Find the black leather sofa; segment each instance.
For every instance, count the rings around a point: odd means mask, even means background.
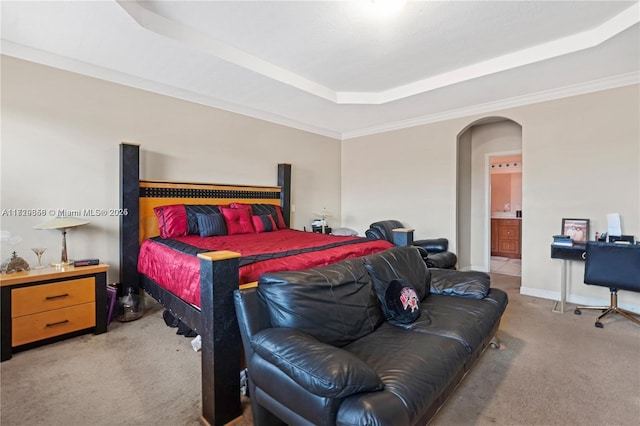
[[[457,256],[448,250],[448,239],[444,238],[437,238],[433,239],[410,240],[408,245],[413,245],[423,249],[422,255],[424,260],[429,268],[456,269],[457,260]],[[384,239],[397,245],[401,245],[394,236],[393,229],[404,228],[404,226],[400,221],[394,220],[385,220],[372,223],[369,228],[365,232],[365,236],[369,239]]]
[[[361,258],[348,259],[335,264],[315,269],[264,274],[256,288],[235,291],[235,305],[245,353],[254,424],[329,425],[425,425],[437,411],[492,340],[508,302],[506,292],[491,287],[488,274],[427,268],[417,247],[395,247],[383,252]],[[401,295],[410,294],[413,288],[415,298],[402,313],[414,315],[410,322],[397,314],[387,296],[396,295],[397,283],[403,284]]]

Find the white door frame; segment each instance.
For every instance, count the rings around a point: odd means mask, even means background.
[[[522,155],[522,149],[517,150],[505,151],[498,151],[485,154],[485,201],[485,239],[486,254],[485,257],[485,264],[486,272],[490,271],[491,263],[490,265],[491,257],[491,190],[490,159],[493,157],[498,157],[514,155]]]

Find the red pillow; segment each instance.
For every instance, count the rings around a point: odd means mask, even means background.
[[[247,210],[252,211],[252,207],[251,204],[239,203],[234,202],[229,205],[230,208],[239,209],[243,209]]]
[[[278,229],[287,229],[288,227],[285,222],[282,211],[281,206],[277,205],[275,205],[277,218],[277,223]]]
[[[285,222],[283,215],[281,206],[272,204],[255,204],[239,203],[235,202],[228,205],[232,208],[239,209],[246,209],[254,213],[261,215],[267,212],[272,213],[278,229],[287,229],[288,227]],[[255,211],[252,206],[259,207]]]
[[[158,225],[161,238],[169,238],[186,236],[188,232],[188,223],[186,209],[183,204],[178,204],[174,205],[161,206],[153,208],[158,220]]]
[[[252,221],[251,211],[246,209],[230,208],[220,208],[221,211],[225,219],[228,235],[251,233],[255,233],[255,230]]]
[[[252,218],[253,225],[257,233],[266,232],[270,232],[275,231],[278,229],[276,225],[275,221],[271,215],[261,215],[255,216],[255,214]]]

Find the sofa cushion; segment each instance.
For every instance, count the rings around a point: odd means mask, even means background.
[[[277,366],[280,370],[305,389],[316,395],[332,398],[343,398],[358,392],[368,392],[380,390],[384,387],[376,372],[364,362],[351,353],[339,348],[320,342],[309,334],[296,329],[280,328],[270,328],[261,331],[252,337],[251,344],[257,354]]]
[[[385,293],[382,307],[386,317],[391,322],[404,324],[414,322],[420,315],[420,301],[414,288],[410,284],[403,280],[393,279],[390,283]]]
[[[366,269],[372,277],[372,281],[379,298],[383,299],[390,282],[395,279],[403,280],[413,286],[420,301],[429,294],[431,277],[430,272],[423,260],[418,248],[411,246],[404,246],[402,247],[395,247],[363,258]]]
[[[453,339],[433,334],[425,334],[403,329],[385,322],[374,332],[344,347],[372,368],[382,380],[384,388],[379,395],[362,393],[349,398],[355,398],[357,404],[351,405],[352,410],[358,408],[355,412],[367,413],[372,410],[367,407],[374,401],[384,404],[380,399],[386,396],[390,399],[399,398],[405,407],[410,421],[402,423],[396,422],[389,424],[416,424],[429,407],[436,402],[451,383],[460,379],[464,373],[464,364],[469,354],[460,343]],[[342,417],[347,414],[341,406],[337,424],[352,424],[344,421]],[[385,424],[372,421],[367,424]]]
[[[342,346],[372,332],[385,320],[371,282],[371,278],[365,269],[361,257],[345,260],[328,266],[301,271],[286,271],[263,274],[259,279],[258,294],[263,299],[268,310],[272,327],[284,327],[300,329],[310,334],[320,341],[337,346]]]
[[[423,321],[424,314],[416,321],[410,324],[400,324],[400,326],[410,331],[441,336],[456,340],[462,344],[470,354],[479,348],[498,324],[507,304],[508,300],[505,292],[499,289],[491,289],[488,295],[484,298],[479,300],[470,298],[444,295],[432,294],[421,302],[421,309],[428,312],[429,321]]]
[[[431,284],[430,289],[432,293],[467,297],[477,299],[483,299],[488,294],[490,287],[490,276],[484,272],[474,271],[460,271],[441,269],[431,269]]]

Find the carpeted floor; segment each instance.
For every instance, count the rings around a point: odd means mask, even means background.
[[[551,313],[553,301],[519,295],[519,277],[492,274],[492,285],[507,290],[511,299],[498,333],[502,348],[487,351],[433,420],[431,425],[637,425],[640,418],[640,327],[618,318],[606,320],[604,330],[593,327],[597,312],[586,311],[580,316],[575,316],[569,308],[565,314]],[[0,423],[4,426],[164,425],[187,426],[199,424],[200,406],[200,354],[193,350],[189,340],[164,325],[160,306],[149,302],[148,313],[139,320],[128,323],[111,323],[108,333],[99,336],[87,335],[15,354],[13,359],[0,364]],[[252,425],[250,406],[244,398],[245,416],[237,425]]]

